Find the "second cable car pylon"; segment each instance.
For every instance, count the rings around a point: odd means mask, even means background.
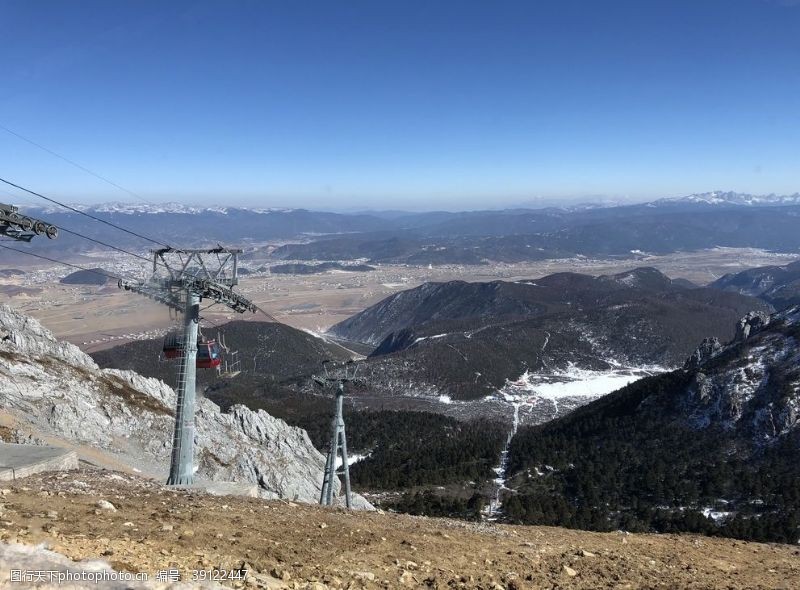
[[[119,280],[118,287],[142,294],[184,314],[182,350],[177,386],[176,416],[170,470],[167,485],[186,486],[194,483],[194,435],[199,308],[202,299],[210,299],[239,313],[259,311],[257,306],[232,290],[238,282],[238,256],[243,250],[220,247],[209,249],[179,249],[169,248],[153,250],[153,271],[151,277],[143,281]]]
[[[335,410],[331,428],[331,445],[327,456],[319,505],[333,505],[333,482],[337,475],[344,475],[345,498],[346,508],[351,509],[351,492],[345,426],[343,414],[344,384],[354,380],[358,365],[352,371],[348,370],[354,365],[352,359],[345,364],[343,376],[330,376],[327,366],[331,362],[326,360],[322,362],[325,373],[324,377],[313,376],[313,380],[319,385],[325,388],[335,388]],[[336,460],[340,454],[342,462],[342,473],[337,472]]]

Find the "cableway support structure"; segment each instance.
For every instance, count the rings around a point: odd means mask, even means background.
[[[335,479],[339,476],[344,477],[345,502],[347,509],[351,509],[352,500],[349,469],[349,460],[347,448],[345,424],[343,416],[343,404],[345,392],[345,384],[354,380],[357,367],[352,360],[347,362],[341,376],[332,376],[328,370],[329,361],[323,361],[325,377],[313,376],[314,382],[324,388],[330,388],[335,390],[335,409],[331,427],[331,444],[327,455],[319,504],[330,507],[334,502],[333,492]],[[337,458],[341,458],[342,471],[337,471]],[[351,372],[350,367],[354,367]]]
[[[238,283],[238,257],[242,249],[220,247],[209,249],[187,249],[165,248],[151,251],[153,258],[152,276],[142,281],[120,280],[117,285],[122,289],[143,295],[184,314],[183,331],[183,347],[178,371],[176,391],[177,395],[175,423],[170,469],[167,485],[186,486],[194,484],[194,447],[196,384],[196,367],[198,347],[198,330],[200,319],[200,302],[205,299],[224,305],[238,313],[258,311],[257,305],[232,290]]]

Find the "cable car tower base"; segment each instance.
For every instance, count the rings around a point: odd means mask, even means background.
[[[177,383],[177,395],[175,424],[170,471],[166,485],[191,485],[193,481],[193,454],[195,402],[196,392],[196,364],[200,298],[195,292],[186,292],[186,306],[184,314],[183,351],[180,362]]]
[[[320,505],[333,505],[333,481],[336,476],[343,475],[345,484],[345,500],[347,509],[351,509],[351,497],[348,456],[344,421],[342,412],[344,391],[341,382],[336,395],[336,410],[332,425],[332,441],[327,457],[320,500]],[[336,472],[336,460],[339,455],[342,461],[342,472]]]
[[[147,280],[139,282],[119,280],[118,287],[142,294],[184,314],[183,349],[179,367],[176,391],[177,396],[175,425],[170,469],[167,485],[188,486],[194,484],[194,447],[197,349],[200,301],[205,298],[227,306],[240,314],[246,311],[256,312],[257,308],[252,302],[232,291],[237,282],[238,255],[243,250],[219,247],[214,249],[192,250],[167,248],[153,251],[153,275]]]
[[[315,376],[313,379],[319,386],[336,389],[335,404],[335,411],[331,427],[331,445],[327,455],[319,504],[329,506],[334,504],[333,496],[334,480],[341,474],[344,478],[345,498],[346,508],[351,509],[351,490],[345,426],[343,415],[344,384],[355,379],[355,371],[348,376],[348,369],[352,362],[346,363],[344,376],[339,378],[331,377],[327,369],[328,360],[323,363],[325,371],[325,378]],[[341,456],[342,466],[342,471],[338,473],[336,463]]]

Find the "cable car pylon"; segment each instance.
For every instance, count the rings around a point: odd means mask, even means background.
[[[313,376],[314,382],[324,388],[335,388],[335,411],[331,426],[331,442],[326,461],[319,504],[329,506],[333,504],[333,481],[339,474],[344,476],[345,498],[346,508],[351,509],[351,492],[347,446],[343,414],[344,384],[354,380],[358,368],[356,364],[352,372],[348,369],[355,364],[351,360],[346,363],[343,376],[334,377],[329,374],[327,366],[330,362],[326,360],[323,364],[325,377]],[[338,456],[341,456],[342,464],[342,472],[337,472],[336,461]]]
[[[238,256],[243,250],[220,247],[210,249],[184,249],[166,248],[153,251],[153,275],[144,281],[119,280],[118,287],[144,295],[184,314],[181,358],[178,373],[175,424],[170,470],[167,485],[186,486],[194,483],[194,436],[199,314],[201,300],[205,298],[227,306],[238,313],[249,311],[255,313],[258,309],[256,305],[232,290],[238,283]]]

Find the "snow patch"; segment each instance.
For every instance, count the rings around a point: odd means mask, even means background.
[[[731,516],[735,514],[735,512],[723,511],[719,511],[712,508],[707,507],[702,510],[703,517],[710,518],[716,522],[726,519]]]
[[[442,338],[448,335],[448,334],[444,333],[446,334],[441,334],[430,336],[425,336],[416,338],[412,344],[413,345],[425,340],[433,340],[437,339]]]
[[[537,397],[554,400],[570,397],[599,397],[621,388],[643,377],[667,371],[668,368],[658,366],[624,367],[614,363],[608,363],[614,365],[613,369],[606,371],[597,371],[578,368],[571,364],[565,371],[555,371],[545,374],[525,372],[515,381],[508,382],[499,392],[502,399],[511,402],[525,402]]]
[[[366,454],[348,454],[348,465],[351,465],[371,456],[371,452]],[[341,456],[337,455],[336,460],[336,468],[337,470],[342,466],[343,462]]]

